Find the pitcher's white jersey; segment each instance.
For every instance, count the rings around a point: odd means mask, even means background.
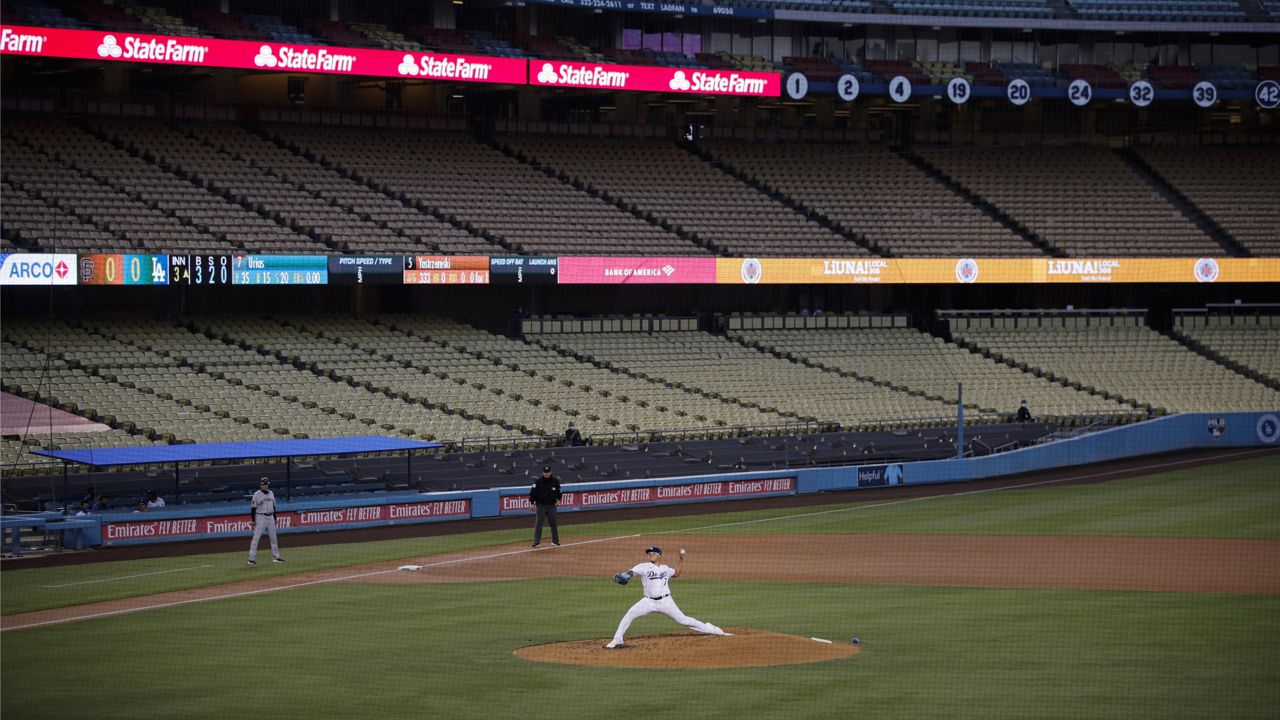
[[[644,562],[634,566],[630,571],[641,579],[646,597],[655,598],[669,593],[668,585],[670,578],[674,576],[675,570],[669,566],[655,564],[651,562]]]

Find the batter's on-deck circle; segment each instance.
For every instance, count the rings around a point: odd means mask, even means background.
[[[645,595],[628,610],[620,622],[611,642],[604,646],[609,649],[624,647],[625,633],[635,619],[656,612],[666,615],[678,623],[702,633],[712,635],[727,636],[732,635],[714,625],[686,615],[679,609],[671,595],[668,583],[680,574],[685,555],[683,548],[675,568],[661,564],[662,552],[661,547],[653,546],[644,550],[649,559],[620,574],[627,578],[640,577]]]

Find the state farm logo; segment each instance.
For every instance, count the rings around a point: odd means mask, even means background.
[[[174,39],[168,39],[163,42],[153,39],[142,39],[130,36],[125,36],[122,44],[114,35],[106,34],[97,48],[97,54],[104,59],[125,59],[141,61],[152,61],[191,64],[203,63],[209,50],[208,46],[181,43]]]
[[[562,63],[557,67],[551,63],[545,63],[535,77],[536,83],[552,85],[560,84],[584,87],[609,88],[625,88],[632,74],[619,70],[608,69],[608,66],[592,65],[579,65],[568,63]]]
[[[118,44],[117,39],[112,35],[106,35],[97,49],[97,53],[100,57],[107,58],[119,58],[123,55],[123,50]]]
[[[254,63],[257,67],[328,72],[352,72],[357,59],[355,55],[338,54],[325,49],[311,49],[282,46],[274,54],[270,45],[262,45],[258,53],[254,58]]]
[[[676,71],[673,77],[670,81],[669,86],[671,90],[682,91],[687,91],[691,89],[691,83],[686,77],[684,71]]]
[[[1197,282],[1208,283],[1214,282],[1219,278],[1220,270],[1218,263],[1213,258],[1203,258],[1196,261],[1194,269],[1194,274]]]
[[[0,51],[19,53],[42,53],[44,45],[48,40],[47,36],[16,33],[5,27],[0,33]]]
[[[267,67],[274,68],[277,64],[277,60],[269,45],[262,45],[258,53],[254,58],[254,64],[258,67]]]
[[[762,265],[759,259],[753,258],[748,258],[743,261],[740,270],[740,274],[744,283],[751,284],[755,284],[759,283],[762,277]]]
[[[437,57],[429,54],[415,60],[413,54],[405,54],[401,62],[397,67],[397,72],[401,75],[444,79],[487,80],[493,68],[492,64],[482,63],[474,63],[463,57]]]
[[[966,258],[958,261],[955,268],[955,275],[958,282],[966,284],[970,284],[977,281],[979,274],[979,267],[976,261],[972,259]]]

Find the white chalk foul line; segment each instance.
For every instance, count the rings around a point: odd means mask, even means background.
[[[160,571],[136,574],[84,581],[54,585],[44,585],[43,588],[60,588],[130,579],[148,576],[194,570],[212,567],[212,565],[206,564],[204,565]]]
[[[142,606],[76,616],[4,628],[5,631],[25,629],[85,620],[102,618],[137,612],[226,599],[245,597],[335,582],[340,582],[393,573],[401,571],[397,568],[373,571],[258,589]],[[420,566],[421,569],[474,561],[492,559],[535,552],[534,548],[523,549],[441,561]],[[609,538],[589,540],[563,544],[562,547],[576,546],[639,537],[639,533]]]

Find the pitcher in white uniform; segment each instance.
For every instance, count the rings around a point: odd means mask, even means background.
[[[249,565],[256,565],[256,556],[259,543],[264,532],[268,534],[274,562],[279,563],[285,562],[280,555],[277,539],[275,497],[270,488],[269,478],[263,477],[260,481],[259,489],[254,493],[251,499],[251,516],[254,526],[254,533],[249,552],[247,561]]]
[[[610,649],[625,647],[624,638],[626,632],[634,620],[654,612],[662,613],[680,624],[705,634],[724,636],[731,635],[715,625],[703,622],[686,615],[679,609],[671,595],[668,584],[671,579],[678,577],[685,557],[685,552],[682,548],[675,568],[661,564],[662,549],[655,546],[644,550],[649,559],[618,575],[615,579],[624,578],[628,581],[635,576],[641,577],[645,596],[631,607],[622,619],[610,643],[603,647]]]

